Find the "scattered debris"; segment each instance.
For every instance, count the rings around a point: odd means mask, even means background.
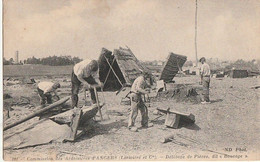
[[[260,88],[260,86],[255,86],[251,87],[251,89],[256,89]]]
[[[167,136],[162,138],[161,143],[165,143],[170,142],[173,140],[174,140],[174,135],[169,135]]]
[[[178,134],[172,135],[172,134],[165,137],[161,140],[161,143],[166,143],[171,142],[175,144],[189,148],[191,148],[192,147],[201,149],[202,151],[206,151],[222,155],[229,156],[228,154],[222,153],[217,151],[211,150],[213,149],[208,149],[208,146],[202,143],[187,136],[183,135],[176,133]]]
[[[198,103],[202,102],[199,100],[201,100],[197,91],[199,88],[188,85],[178,84],[180,85],[176,84],[174,85],[177,86],[171,89],[165,90],[167,91],[158,92],[156,96],[154,97],[150,97],[151,99],[151,101],[158,101],[170,99],[174,99],[178,102],[187,102]]]
[[[3,94],[3,97],[4,101],[6,99],[12,98],[12,96],[6,93]]]
[[[37,111],[22,119],[21,119],[18,121],[12,124],[5,126],[3,130],[4,130],[4,131],[9,129],[22,123],[36,116],[41,114],[42,113],[47,111],[51,109],[61,105],[70,99],[70,97],[65,97],[67,98],[64,98],[44,108]]]
[[[153,114],[156,115],[160,115],[161,114],[157,109],[153,111]]]

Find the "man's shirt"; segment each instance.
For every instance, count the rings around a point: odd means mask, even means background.
[[[54,83],[52,82],[41,82],[38,84],[38,88],[44,92],[44,94],[51,92],[54,92],[56,90],[54,89],[53,88]]]
[[[98,79],[99,81],[99,70],[95,71],[92,71],[91,69],[90,62],[93,60],[87,59],[84,60],[76,64],[73,69],[75,75],[78,76],[82,76],[82,78],[86,78],[90,76],[92,76],[95,80]]]
[[[146,84],[145,80],[143,76],[138,76],[140,77],[136,78],[132,85],[131,90],[132,92],[136,93],[140,93],[139,89],[140,91],[141,89],[141,91],[145,89]]]
[[[200,69],[200,72],[202,76],[210,76],[210,74],[211,74],[209,65],[206,63],[202,64],[202,65]]]

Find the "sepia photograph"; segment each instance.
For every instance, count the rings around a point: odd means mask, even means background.
[[[253,161],[260,160],[260,133],[260,108],[259,104],[260,86],[260,0],[254,0],[2,0],[2,7],[2,104],[2,160],[7,161],[174,161]]]

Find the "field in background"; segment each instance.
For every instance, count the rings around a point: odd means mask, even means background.
[[[57,66],[39,65],[7,65],[3,66],[3,75],[4,77],[8,77],[31,76],[35,76],[52,75],[69,75],[71,74],[73,65],[63,66]]]

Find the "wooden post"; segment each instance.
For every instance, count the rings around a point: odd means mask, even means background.
[[[86,96],[86,88],[84,86],[83,90],[84,100],[84,106],[88,105],[85,103],[87,103],[86,99],[87,101]]]
[[[56,107],[61,105],[70,99],[70,97],[65,97],[67,98],[64,98],[44,108],[37,111],[22,119],[12,124],[8,125],[3,129],[4,131],[9,129],[22,123],[38,115],[42,114],[42,113],[52,109]]]
[[[111,71],[111,68],[110,68],[104,81],[104,87],[106,83],[106,82]],[[115,59],[114,57],[112,64],[110,65],[113,66]],[[105,56],[104,55],[104,57],[105,57]]]
[[[119,78],[115,72],[113,68],[110,64],[107,58],[104,56],[106,60],[112,71],[121,85],[123,88],[123,85]]]
[[[101,118],[101,121],[103,121],[103,118],[100,106],[99,101],[98,94],[96,88],[97,87],[94,87],[94,91],[96,98],[96,102],[98,107],[98,111]]]
[[[165,125],[168,127],[177,129],[178,127],[179,129],[180,120],[181,116],[179,114],[167,113],[165,121]]]
[[[195,116],[192,114],[188,114],[175,111],[170,111],[170,108],[169,108],[166,110],[157,108],[157,110],[163,113],[167,114],[166,117],[165,121],[165,125],[168,127],[174,128],[178,128],[181,122],[182,123],[188,123],[186,124],[194,123],[195,121]]]
[[[66,139],[64,140],[69,141],[74,141],[76,137],[79,124],[80,118],[82,114],[82,110],[79,108],[74,108],[73,111],[73,113],[70,126],[71,130],[69,134],[69,137]]]
[[[101,87],[101,91],[104,102],[105,105],[106,102],[104,94],[103,87]],[[108,112],[107,107],[105,107],[106,111],[106,113],[109,120],[110,118]]]

